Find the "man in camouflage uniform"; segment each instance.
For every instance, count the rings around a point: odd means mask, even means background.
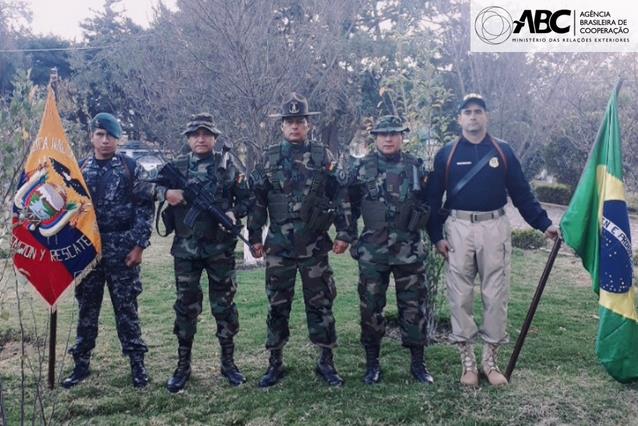
[[[178,338],[178,364],[173,376],[167,381],[167,389],[172,393],[180,392],[185,386],[191,374],[191,353],[198,315],[202,312],[203,293],[200,283],[201,274],[205,270],[208,277],[210,307],[217,323],[217,335],[221,348],[221,373],[231,385],[237,386],[245,382],[245,378],[234,363],[234,337],[239,329],[238,313],[234,298],[237,288],[234,252],[238,239],[223,228],[210,214],[200,212],[192,228],[184,223],[190,207],[185,201],[182,189],[157,186],[157,199],[169,202],[168,222],[174,225],[175,235],[171,250],[174,260],[177,299],[174,305],[176,315],[174,331]],[[228,152],[218,153],[212,151],[221,132],[216,128],[211,114],[202,113],[191,116],[183,133],[187,138],[191,152],[171,162],[184,176],[203,185],[204,189],[214,196],[215,202],[233,221],[246,216],[252,203],[252,197],[244,174],[240,173]],[[162,169],[159,174],[160,180],[163,175]]]
[[[352,165],[348,174],[349,195],[352,206],[352,235],[355,239],[351,248],[352,257],[358,260],[360,279],[358,289],[360,300],[361,326],[361,339],[366,355],[366,371],[363,379],[366,384],[378,383],[382,379],[379,361],[380,343],[385,333],[386,321],[383,314],[390,274],[394,275],[402,344],[410,349],[412,358],[410,371],[419,383],[432,383],[433,379],[424,365],[424,347],[426,343],[426,304],[427,292],[424,259],[425,255],[421,231],[425,228],[429,211],[424,202],[426,174],[421,161],[409,154],[402,152],[403,134],[409,130],[397,116],[382,116],[371,132],[376,138],[376,149]],[[363,215],[364,231],[357,237],[356,220]]]
[[[149,244],[154,205],[149,185],[139,180],[143,169],[136,161],[117,152],[117,140],[121,137],[122,130],[116,118],[109,113],[99,113],[91,120],[94,155],[81,162],[81,170],[88,186],[95,209],[102,243],[102,257],[96,268],[74,289],[79,306],[79,313],[76,344],[70,350],[75,362],[73,373],[61,384],[69,389],[88,377],[90,357],[98,332],[98,320],[104,292],[104,282],[107,284],[115,314],[117,331],[124,354],[130,357],[133,385],[137,388],[145,387],[149,380],[143,361],[147,347],[142,339],[138,312],[137,297],[143,291],[140,279],[140,266],[143,251]]]
[[[280,118],[284,141],[268,147],[263,161],[252,174],[252,185],[257,200],[249,218],[249,238],[257,258],[266,255],[266,291],[269,302],[266,348],[270,351],[269,367],[259,383],[260,387],[269,387],[279,382],[284,374],[282,351],[289,337],[289,321],[297,270],[301,275],[310,341],[322,349],[315,372],[331,386],[341,386],[344,380],[338,375],[333,362],[333,349],[336,345],[336,334],[332,306],[337,291],[328,259],[328,252],[332,246],[334,253],[342,253],[347,249],[349,205],[340,202],[340,187],[337,181],[335,164],[332,155],[324,145],[307,139],[309,128],[308,116],[319,114],[308,110],[308,104],[305,98],[294,93],[288,101],[283,104],[281,113],[271,116]],[[327,232],[333,220],[337,229],[337,238],[333,246]],[[270,224],[265,244],[262,244],[262,229],[269,218]]]

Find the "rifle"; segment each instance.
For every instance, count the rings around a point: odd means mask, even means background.
[[[158,184],[173,189],[179,189],[183,190],[184,198],[191,207],[188,211],[184,220],[184,224],[192,229],[198,217],[202,214],[208,214],[216,221],[227,231],[247,244],[251,252],[254,255],[251,243],[241,234],[241,226],[236,224],[216,205],[214,195],[209,191],[205,189],[203,184],[199,182],[187,179],[173,164],[167,162],[161,170],[161,176],[154,179],[148,180],[148,182]]]

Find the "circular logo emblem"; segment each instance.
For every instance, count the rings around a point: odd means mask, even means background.
[[[478,14],[475,20],[475,31],[478,37],[484,42],[488,44],[495,45],[503,43],[509,38],[513,31],[512,24],[513,20],[508,11],[500,7],[492,6],[483,9]]]
[[[497,168],[499,166],[499,162],[497,157],[492,157],[489,161],[489,163],[490,167],[495,168]]]
[[[66,194],[58,187],[49,183],[45,183],[34,188],[25,203],[28,208],[39,220],[46,221],[50,220],[60,214],[66,205]]]

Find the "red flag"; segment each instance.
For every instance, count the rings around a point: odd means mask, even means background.
[[[12,251],[14,266],[32,285],[40,296],[53,308],[68,288],[74,284],[79,284],[82,279],[94,266],[101,254],[101,242],[94,210],[87,187],[65,134],[52,90],[49,86],[46,104],[37,138],[33,143],[14,198]]]

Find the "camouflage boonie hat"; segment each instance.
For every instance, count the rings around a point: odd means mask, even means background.
[[[399,117],[394,115],[386,115],[379,118],[374,128],[370,132],[371,134],[388,133],[397,133],[408,132],[409,130],[408,126],[404,124],[403,120]]]
[[[195,132],[201,128],[208,130],[216,136],[218,136],[222,134],[220,130],[216,128],[213,119],[212,115],[208,113],[199,113],[191,115],[185,129],[182,133],[183,135],[187,136],[191,133]]]
[[[290,94],[290,99],[285,102],[284,103],[281,108],[281,113],[275,114],[271,114],[268,116],[277,118],[298,117],[306,117],[314,115],[319,115],[321,112],[312,112],[308,111],[309,108],[307,99],[303,96],[294,92]]]

